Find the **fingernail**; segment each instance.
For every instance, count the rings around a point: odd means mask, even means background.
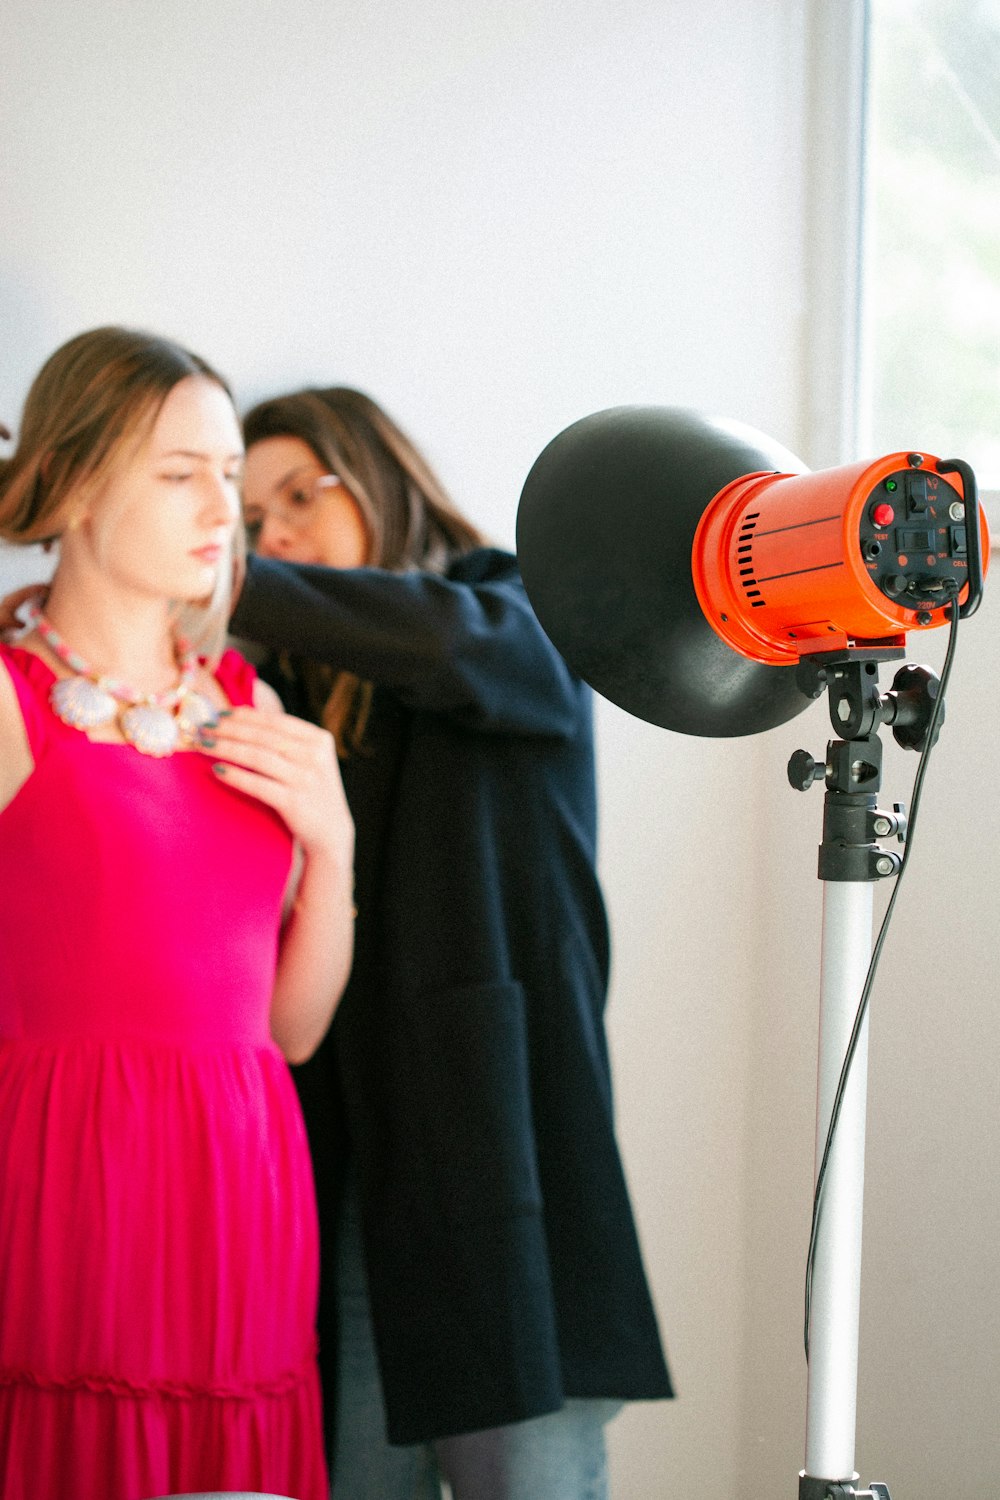
[[[216,718],[224,718],[230,716],[232,713],[232,709],[227,708],[221,709],[216,712]]]
[[[197,739],[202,746],[210,748],[215,746],[216,740],[214,736],[203,730],[198,733]]]
[[[214,773],[221,777],[226,776],[226,767],[220,763],[214,763],[211,768]]]

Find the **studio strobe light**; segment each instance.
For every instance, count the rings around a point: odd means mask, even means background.
[[[802,790],[821,779],[826,787],[819,874],[823,887],[816,1189],[807,1283],[807,1431],[799,1500],[889,1495],[881,1483],[859,1492],[854,1467],[867,1055],[867,998],[898,883],[872,955],[873,882],[901,872],[907,858],[878,841],[906,836],[905,814],[877,807],[883,757],[879,729],[888,725],[899,744],[922,751],[910,817],[914,819],[928,751],[939,730],[958,621],[972,614],[981,601],[988,536],[969,465],[915,450],[811,474],[794,455],[751,427],[676,408],[622,407],[585,417],[562,432],[543,450],[525,481],[517,518],[517,551],[526,589],[543,627],[571,667],[600,694],[641,719],[672,730],[711,737],[753,734],[783,724],[826,691],[834,734],[821,761],[799,750],[787,768],[792,785]],[[942,682],[926,668],[903,665],[886,694],[878,689],[878,668],[903,657],[907,633],[948,624],[952,632]]]

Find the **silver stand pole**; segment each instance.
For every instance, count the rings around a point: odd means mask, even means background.
[[[805,1475],[847,1482],[855,1479],[855,1451],[868,1047],[868,1016],[860,1031],[826,1175],[817,1239],[811,1301]],[[816,1145],[816,1173],[825,1147],[836,1092],[871,957],[873,894],[872,883],[825,881],[824,886]]]
[[[866,1490],[858,1490],[855,1457],[868,1057],[868,1018],[857,1019],[873,956],[872,929],[874,883],[901,871],[903,859],[878,843],[880,838],[905,836],[905,814],[900,804],[889,814],[875,805],[881,781],[882,750],[877,731],[880,723],[892,723],[896,740],[919,748],[936,723],[931,675],[921,668],[898,672],[891,693],[882,698],[877,687],[876,656],[800,665],[801,686],[812,696],[828,686],[832,722],[850,737],[828,742],[826,759],[820,765],[804,750],[793,754],[788,769],[790,783],[802,791],[821,778],[827,786],[818,872],[824,887],[815,1164],[816,1204],[809,1304],[807,1409],[805,1469],[799,1474],[799,1500],[890,1500],[887,1486],[873,1481]],[[857,1036],[832,1136],[831,1123],[856,1025]]]

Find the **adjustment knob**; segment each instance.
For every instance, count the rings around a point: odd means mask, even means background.
[[[815,781],[825,776],[826,770],[825,763],[818,764],[812,756],[804,750],[797,750],[790,758],[787,769],[788,779],[793,788],[804,791]]]

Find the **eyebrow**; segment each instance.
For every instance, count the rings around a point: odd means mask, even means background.
[[[163,452],[160,456],[161,460],[173,457],[183,457],[206,462],[210,462],[212,458],[211,454],[204,452],[192,450],[175,449]],[[238,462],[243,460],[245,456],[244,451],[236,451],[227,456],[225,462]]]
[[[310,462],[298,464],[289,470],[273,487],[275,491],[283,489],[298,475],[303,472],[308,470],[311,466]]]

